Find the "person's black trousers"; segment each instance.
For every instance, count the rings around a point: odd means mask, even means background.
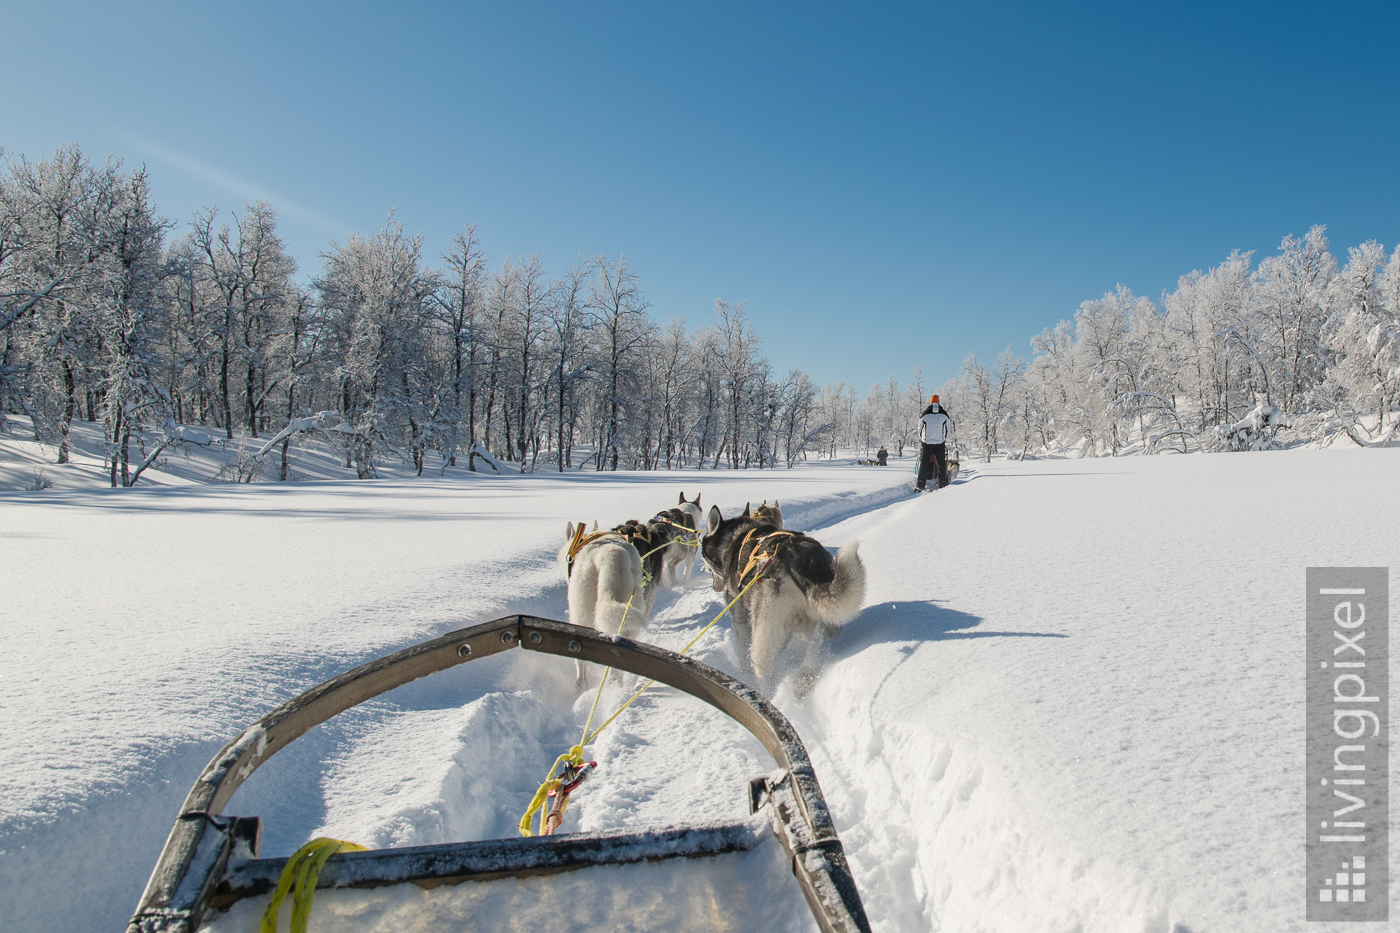
[[[946,449],[946,443],[934,444],[922,443],[920,457],[920,467],[916,482],[917,488],[921,490],[925,488],[929,479],[936,471],[938,489],[949,485]]]

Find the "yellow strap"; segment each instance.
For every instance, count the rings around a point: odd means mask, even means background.
[[[540,830],[542,831],[546,815],[544,805],[551,791],[562,785],[554,775],[561,764],[567,761],[577,766],[583,763],[583,743],[582,738],[580,744],[573,747],[566,753],[555,760],[519,822],[519,830],[522,836],[530,837],[536,834],[531,827],[535,813],[540,812]],[[582,733],[586,736],[605,684],[607,677],[611,670],[611,665],[604,670]],[[617,634],[621,634],[635,594],[635,589],[624,610]],[[568,806],[565,800],[564,807]]]
[[[549,792],[561,786],[560,781],[553,776],[557,770],[565,761],[577,766],[583,765],[583,747],[577,744],[564,754],[559,756],[550,768],[546,779],[539,787],[519,823],[520,834],[527,837],[536,835],[531,826],[535,812],[540,812],[541,828],[543,828],[544,812],[544,805],[548,798]]]
[[[610,535],[626,539],[615,531],[597,531],[584,534],[584,524],[580,522],[568,550],[566,559],[570,566],[583,547],[596,540]]]
[[[575,746],[581,753],[582,746],[591,744],[603,730],[651,686],[656,682],[653,678],[636,691],[628,700],[591,734],[586,734],[579,746]],[[685,655],[700,639],[711,628],[719,621],[757,580],[763,576],[763,572],[759,572],[721,611],[718,615],[681,649],[680,654]],[[590,710],[590,722],[592,716]]]
[[[585,525],[581,521],[578,525],[570,544],[567,554],[567,560],[572,562],[575,557],[582,546],[582,539],[585,533]]]
[[[366,847],[352,842],[324,837],[319,837],[305,844],[287,861],[271,900],[263,915],[260,926],[260,933],[276,933],[279,911],[289,892],[293,894],[293,905],[290,922],[290,933],[306,933],[315,888],[322,867],[331,856],[341,852],[366,851]]]
[[[661,515],[654,517],[652,521],[657,521],[673,526],[684,534],[672,540],[691,546],[700,546],[702,536],[698,530],[689,526],[674,521]]]
[[[739,578],[743,579],[755,565],[761,557],[774,557],[784,542],[780,540],[771,555],[764,555],[760,553],[764,545],[769,539],[776,538],[792,537],[796,535],[794,531],[776,530],[758,539]],[[750,529],[742,543],[739,550],[741,554],[744,548],[748,545],[749,540],[757,529]]]
[[[589,729],[611,667],[605,668],[584,726],[580,742],[555,760],[519,822],[519,832],[526,837],[535,835],[532,825],[534,814],[540,813],[540,829],[542,830],[545,817],[544,806],[550,791],[562,786],[554,776],[558,768],[566,761],[576,766],[584,763],[583,748],[590,744],[637,699],[656,682],[653,678],[638,690],[602,724],[590,733]],[[708,624],[681,649],[680,654],[685,655],[739,600],[766,573],[767,565],[765,565]],[[262,931],[262,933],[275,933],[275,931]],[[793,532],[780,532],[789,535]],[[623,617],[625,623],[626,610]]]

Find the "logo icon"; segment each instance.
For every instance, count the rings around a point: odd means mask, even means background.
[[[1351,859],[1341,861],[1342,870],[1333,877],[1324,878],[1323,887],[1319,889],[1319,901],[1324,903],[1339,902],[1362,902],[1366,901],[1365,878],[1365,856],[1356,856]]]

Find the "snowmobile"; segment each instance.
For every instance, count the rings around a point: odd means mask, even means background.
[[[259,858],[261,819],[222,815],[223,807],[252,772],[298,737],[336,715],[413,680],[517,647],[612,667],[674,687],[721,710],[756,737],[776,763],[775,771],[748,781],[749,819],[647,830],[588,832],[346,852],[329,857],[315,883],[316,890],[416,885],[421,889],[543,876],[557,886],[574,871],[593,872],[601,890],[610,882],[606,867],[666,862],[685,870],[686,860],[735,858],[767,848],[775,865],[781,858],[792,875],[819,929],[827,933],[870,931],[861,898],[805,747],[790,723],[769,700],[745,684],[699,661],[647,644],[548,619],[513,615],[449,633],[357,667],[295,697],[251,724],[214,756],[190,789],[129,924],[127,933],[192,933],[241,900],[267,895],[276,888],[288,858]],[[721,924],[705,919],[711,928],[754,929],[740,917]],[[537,910],[550,907],[536,885],[527,901]],[[479,929],[479,914],[456,925],[461,929]],[[568,929],[567,918],[553,917],[544,926]],[[626,911],[626,897],[614,891],[613,899]]]

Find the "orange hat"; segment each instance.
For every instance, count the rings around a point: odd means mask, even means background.
[[[939,396],[936,394],[932,394],[930,400],[931,404],[939,402]]]

